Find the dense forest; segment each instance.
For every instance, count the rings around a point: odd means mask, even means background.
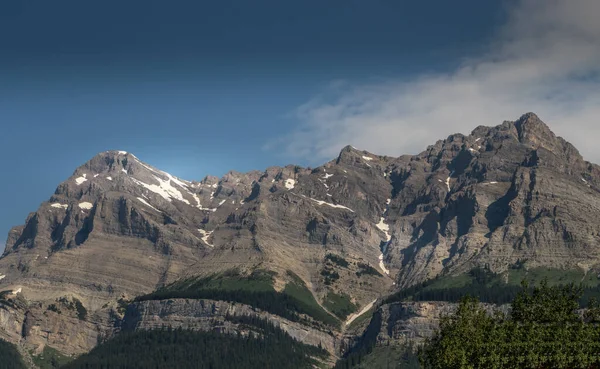
[[[591,273],[586,277],[581,271],[566,271],[540,268],[534,269],[527,274],[521,269],[510,269],[507,276],[496,274],[482,268],[477,268],[462,276],[440,276],[417,285],[402,290],[386,299],[384,303],[390,303],[404,301],[436,301],[459,302],[465,296],[471,296],[476,298],[481,302],[495,304],[508,304],[516,298],[522,290],[521,281],[526,280],[530,282],[531,286],[538,285],[542,280],[546,280],[550,285],[564,286],[574,283],[581,284],[582,292],[580,299],[580,305],[585,307],[592,298],[600,299],[600,281],[595,274]]]
[[[15,346],[1,339],[0,340],[0,369],[24,369],[27,367],[22,360],[21,356]]]
[[[319,360],[327,357],[327,353],[322,349],[300,343],[272,324],[258,318],[242,317],[232,317],[231,320],[246,327],[248,334],[230,335],[212,332],[201,332],[178,329],[168,329],[122,333],[98,346],[89,353],[82,356],[62,368],[69,369],[90,368],[126,368],[130,369],[165,368],[228,369],[232,368],[245,369],[291,369],[312,368]]]
[[[377,336],[381,329],[382,325],[381,313],[376,312],[371,319],[369,326],[365,331],[355,346],[350,348],[344,356],[336,364],[334,369],[420,369],[416,348],[409,345],[403,345],[380,347],[376,346],[377,340]]]
[[[593,298],[581,311],[580,304],[584,289],[573,284],[565,286],[549,286],[545,281],[539,286],[530,288],[525,284],[512,302],[510,313],[506,314],[497,311],[492,314],[483,307],[476,298],[469,297],[463,298],[455,315],[441,318],[440,331],[427,341],[420,354],[423,367],[429,369],[460,369],[464,368],[507,369],[519,368],[596,369],[600,367],[600,305]]]
[[[338,319],[331,315],[321,308],[303,282],[299,277],[289,273],[290,281],[282,292],[275,291],[272,285],[272,276],[265,271],[255,271],[249,276],[241,276],[235,272],[198,279],[179,281],[146,295],[138,297],[135,301],[174,299],[172,298],[209,299],[243,303],[293,321],[303,321],[301,314],[305,314],[324,324],[337,327],[340,323]]]

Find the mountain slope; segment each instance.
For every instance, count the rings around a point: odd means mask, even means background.
[[[21,226],[11,229],[0,266],[0,336],[38,350],[46,344],[66,354],[89,352],[100,337],[111,337],[127,324],[126,306],[136,297],[177,286],[188,286],[184,296],[212,299],[218,297],[247,304],[258,285],[240,282],[256,275],[268,275],[259,291],[307,306],[294,308],[294,324],[280,316],[281,326],[298,339],[296,322],[321,333],[311,331],[311,345],[321,336],[332,354],[341,354],[348,343],[342,333],[359,312],[368,312],[378,298],[433,278],[464,273],[479,267],[499,274],[515,265],[599,271],[600,169],[584,160],[573,146],[555,134],[531,112],[518,120],[493,127],[478,126],[469,136],[455,134],[432,145],[419,155],[390,158],[345,146],[337,158],[315,169],[287,166],[246,173],[229,172],[223,178],[207,177],[198,182],[182,180],[148,165],[129,153],[117,151],[103,152],[79,168]],[[147,315],[136,318],[141,328],[164,315]],[[215,319],[223,314],[216,313],[197,318]],[[322,326],[322,322],[332,320],[338,323]]]

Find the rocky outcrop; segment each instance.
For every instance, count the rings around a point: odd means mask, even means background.
[[[375,313],[371,323],[367,329],[374,330],[372,334],[377,336],[376,344],[380,345],[395,344],[403,344],[409,342],[419,343],[431,336],[438,329],[440,317],[444,315],[451,315],[456,309],[457,305],[452,303],[436,302],[402,302],[382,305]]]
[[[310,345],[321,346],[335,356],[340,354],[339,336],[331,331],[323,331],[298,322],[293,322],[275,315],[257,310],[251,306],[237,303],[231,303],[222,301],[204,300],[174,299],[158,301],[146,301],[134,303],[129,306],[121,325],[122,330],[154,329],[166,326],[176,328],[181,327],[187,329],[206,331],[213,331],[225,333],[237,333],[243,330],[239,325],[230,321],[227,317],[246,316],[253,316],[266,320],[279,327],[296,340]]]

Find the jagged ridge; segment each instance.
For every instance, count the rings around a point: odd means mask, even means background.
[[[13,341],[22,336],[32,345],[47,343],[66,352],[82,352],[94,345],[97,333],[110,334],[118,298],[130,299],[177,280],[236,269],[246,273],[259,268],[274,272],[274,287],[281,291],[289,281],[288,271],[300,277],[322,304],[333,294],[347,294],[360,309],[395,288],[409,286],[440,275],[464,272],[478,266],[500,272],[515,264],[597,270],[600,203],[600,172],[597,165],[586,162],[572,145],[554,134],[535,114],[529,113],[514,122],[507,121],[496,127],[478,127],[469,135],[456,134],[439,141],[418,155],[395,158],[376,155],[346,146],[335,160],[313,169],[290,166],[246,173],[230,172],[222,178],[208,177],[199,182],[182,180],[143,163],[132,154],[115,151],[102,153],[75,171],[71,178],[59,185],[54,195],[26,220],[26,224],[10,231],[5,252],[0,261],[0,287],[27,301],[39,301],[39,309],[20,310],[9,325],[4,323],[4,335]],[[41,337],[32,326],[56,332],[40,319],[48,305],[65,296],[82,301],[95,321],[68,325],[72,330],[89,332],[86,340],[71,341],[52,335]],[[341,265],[328,266],[326,255],[332,253],[347,261]],[[17,329],[27,319],[28,329]],[[379,272],[362,273],[370,268]]]

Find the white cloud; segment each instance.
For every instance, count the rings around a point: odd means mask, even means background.
[[[467,59],[461,67],[448,73],[417,76],[409,80],[359,86],[336,82],[326,91],[298,109],[299,126],[286,140],[288,154],[318,161],[334,157],[344,145],[349,144],[380,154],[396,155],[421,152],[428,145],[455,132],[468,133],[478,125],[498,125],[504,120],[516,120],[522,113],[534,111],[557,133],[573,143],[588,160],[600,162],[600,151],[596,142],[600,134],[600,25],[596,19],[600,11],[600,0],[521,0],[510,9],[508,21],[489,44],[487,53]]]

